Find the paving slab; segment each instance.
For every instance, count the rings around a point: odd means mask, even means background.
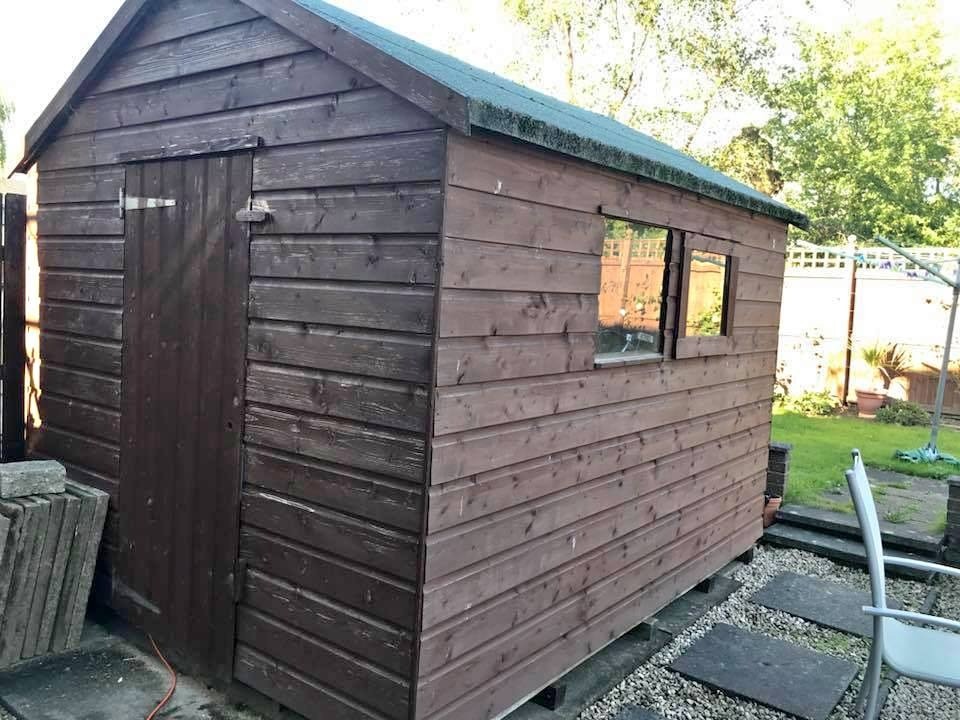
[[[867,593],[851,590],[839,584],[790,572],[785,572],[775,577],[751,597],[752,602],[773,609],[782,611],[825,627],[868,638],[873,636],[873,619],[862,612],[862,606],[872,605],[871,596]],[[903,604],[892,598],[887,598],[888,607],[901,610]]]
[[[825,720],[839,702],[858,671],[856,666],[846,661],[799,647],[787,642],[725,624],[718,624],[670,665],[671,669],[693,680],[713,688],[807,720]]]

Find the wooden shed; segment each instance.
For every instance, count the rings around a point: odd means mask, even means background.
[[[101,599],[189,665],[225,683],[248,687],[312,719],[481,720],[498,717],[751,547],[759,539],[787,224],[805,225],[805,217],[639,133],[438,53],[317,0],[128,0],[31,130],[20,171],[38,165],[42,424],[31,443],[33,455],[62,460],[75,478],[111,492],[112,508],[96,586]]]

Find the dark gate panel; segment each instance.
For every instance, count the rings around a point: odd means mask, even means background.
[[[23,459],[25,451],[25,438],[24,377],[26,361],[25,336],[25,280],[26,196],[7,193],[0,196],[0,227],[2,231],[2,326],[0,330],[0,352],[2,356],[2,370],[0,374],[0,461],[9,462]]]
[[[122,382],[121,519],[122,552],[115,602],[128,616],[203,670],[227,679],[231,674],[234,637],[234,576],[238,539],[249,256],[249,225],[235,221],[235,211],[244,207],[251,193],[252,159],[251,153],[129,165],[126,172],[126,220]]]

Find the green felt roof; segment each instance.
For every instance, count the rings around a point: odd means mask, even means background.
[[[689,191],[806,228],[810,222],[805,215],[747,186],[644,134],[606,117],[577,107],[520,85],[411,40],[320,0],[294,0],[301,6],[447,87],[467,99],[470,125],[504,134],[552,150]]]

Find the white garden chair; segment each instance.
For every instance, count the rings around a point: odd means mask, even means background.
[[[870,657],[857,703],[858,710],[865,705],[864,720],[875,720],[878,714],[878,696],[882,667],[884,663],[903,676],[950,687],[960,687],[960,635],[910,624],[930,625],[960,632],[960,622],[912,612],[891,609],[886,606],[885,587],[885,566],[900,566],[960,577],[960,570],[914,559],[884,556],[878,519],[869,483],[859,450],[853,450],[853,468],[845,473],[861,528],[870,576],[873,607],[865,606],[863,612],[873,617],[873,638]]]

